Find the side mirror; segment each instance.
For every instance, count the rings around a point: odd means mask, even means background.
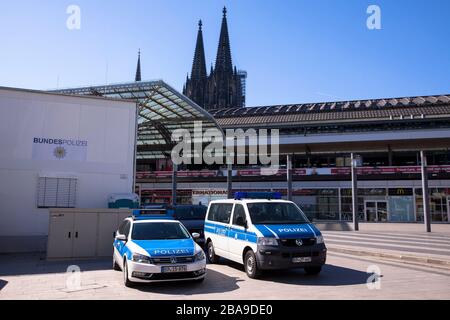
[[[192,233],[192,237],[195,239],[199,239],[200,238],[200,234],[198,233]]]
[[[121,241],[127,241],[127,237],[124,235],[120,234],[116,234],[116,240]]]
[[[236,223],[237,225],[245,228],[246,230],[248,227],[248,225],[246,219],[245,221],[243,217],[238,217],[236,221]]]

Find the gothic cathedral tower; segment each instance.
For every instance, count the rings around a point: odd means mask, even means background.
[[[246,73],[237,71],[236,67],[233,67],[227,21],[227,11],[225,7],[224,9],[218,48],[214,69],[207,76],[201,20],[199,23],[199,28],[191,75],[187,77],[186,82],[182,92],[200,106],[207,110],[223,108],[245,107],[245,88],[243,88],[245,81]]]

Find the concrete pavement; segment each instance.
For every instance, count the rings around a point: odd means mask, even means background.
[[[450,299],[450,271],[433,269],[422,266],[416,266],[380,259],[361,257],[335,253],[331,253],[323,272],[318,276],[308,276],[301,270],[281,271],[266,273],[262,280],[254,280],[247,278],[241,266],[224,260],[219,265],[208,265],[208,275],[204,283],[198,284],[184,282],[141,285],[131,289],[123,286],[121,272],[113,271],[109,260],[67,262],[47,262],[34,255],[0,255],[0,299],[149,299],[153,300],[164,299],[176,300],[189,299],[261,300],[286,299]],[[77,265],[81,268],[80,286],[77,286],[77,274],[69,274],[65,272],[70,265]],[[369,289],[367,283],[369,278],[379,280],[379,289]],[[380,277],[373,275],[380,272]]]
[[[432,264],[450,268],[450,234],[415,232],[369,232],[337,231],[325,231],[323,233],[328,247],[331,252],[338,252],[350,254],[375,256],[406,261]]]

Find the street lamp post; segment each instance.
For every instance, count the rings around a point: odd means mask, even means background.
[[[178,168],[177,164],[173,163],[172,180],[172,204],[174,207],[177,203],[177,174]]]
[[[228,199],[232,199],[233,198],[232,189],[232,164],[230,163],[228,164],[227,165],[227,191]]]
[[[428,188],[428,180],[427,163],[427,159],[424,151],[423,150],[420,152],[421,158],[421,165],[422,185],[423,205],[424,221],[426,232],[431,232],[430,202]]]
[[[286,159],[287,161],[286,165],[287,169],[287,199],[290,201],[292,201],[292,157],[291,155],[287,155]]]
[[[352,189],[352,203],[353,223],[353,227],[354,231],[359,231],[358,212],[358,205],[357,198],[358,200],[357,187],[357,160],[354,155],[355,154],[351,153],[351,167]]]

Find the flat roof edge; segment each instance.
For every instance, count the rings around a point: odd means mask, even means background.
[[[134,100],[130,99],[122,99],[99,96],[87,95],[82,95],[62,93],[51,91],[49,93],[49,91],[34,89],[23,88],[9,87],[0,86],[0,91],[7,91],[22,92],[38,94],[43,94],[53,96],[58,96],[75,98],[79,98],[99,100],[107,101],[122,102],[131,103],[135,104],[136,102]]]

